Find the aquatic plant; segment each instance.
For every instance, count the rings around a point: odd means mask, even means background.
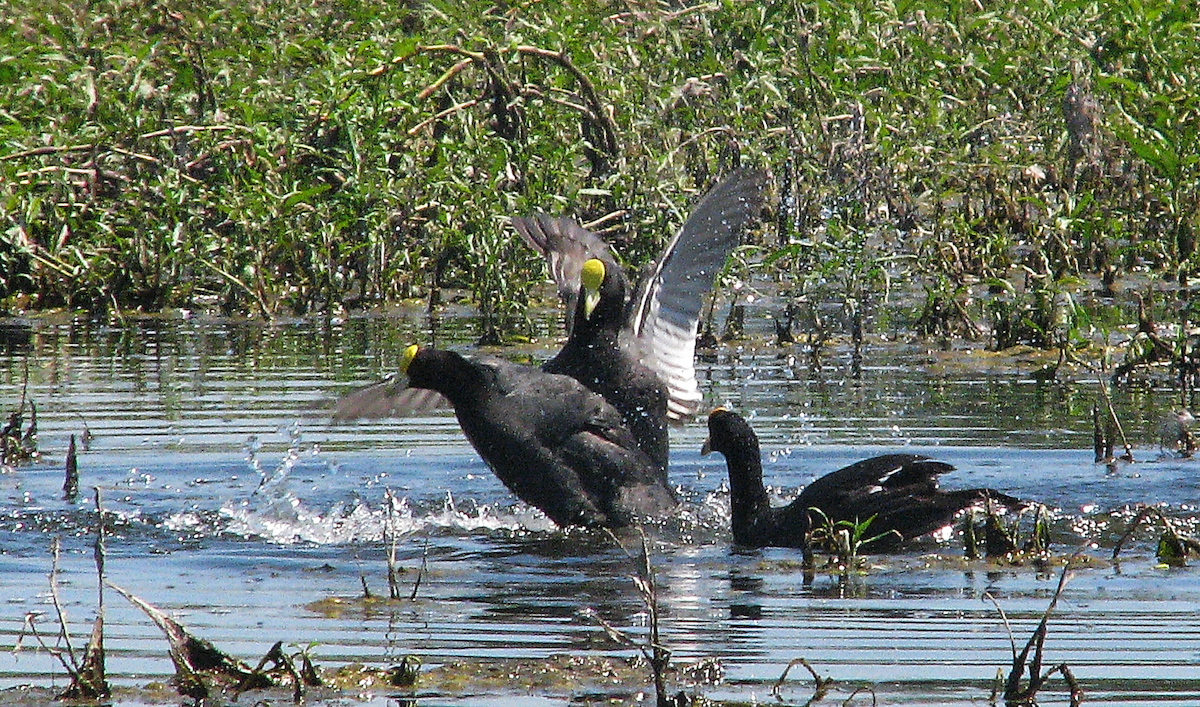
[[[1101,412],[1099,405],[1094,403],[1092,409],[1095,463],[1113,464],[1119,459],[1126,462],[1134,462],[1133,449],[1126,436],[1122,425],[1116,412],[1106,378],[1103,374],[1105,369],[1102,359],[1097,381],[1101,399],[1105,410]],[[1118,435],[1125,451],[1119,458],[1114,456],[1114,439]]]
[[[6,422],[0,430],[0,465],[11,466],[37,459],[39,455],[37,443],[38,426],[36,404],[27,398],[28,378],[28,364],[26,364],[23,380],[20,399],[15,410],[10,413]],[[24,421],[28,406],[28,422]]]
[[[626,633],[618,629],[589,609],[584,613],[598,623],[610,638],[624,645],[637,649],[650,667],[656,696],[656,706],[667,707],[678,702],[668,694],[667,673],[670,667],[671,652],[661,641],[659,608],[657,586],[650,557],[648,541],[640,528],[641,550],[636,571],[632,579],[648,611],[648,634],[644,645]],[[605,529],[608,535],[627,556],[634,558],[613,531]]]
[[[76,438],[75,434],[71,434],[64,467],[63,499],[72,502],[76,499],[78,492],[79,477]]]
[[[1061,663],[1050,668],[1043,673],[1044,651],[1049,619],[1061,596],[1070,576],[1071,564],[1069,561],[1063,568],[1055,591],[1035,630],[1019,654],[1008,618],[1000,606],[989,593],[984,597],[991,601],[1001,616],[1009,635],[1013,661],[1008,675],[1000,689],[1000,673],[997,677],[997,685],[993,689],[991,703],[996,704],[997,694],[1001,694],[1006,707],[1012,707],[1037,704],[1036,699],[1038,693],[1055,673],[1061,674],[1070,689],[1070,704],[1074,707],[1082,703],[1083,692],[1068,665]]]
[[[982,543],[985,557],[1016,563],[1030,560],[1043,561],[1048,557],[1050,548],[1050,525],[1049,512],[1045,504],[1035,503],[1014,516],[1009,515],[1006,508],[996,506],[989,501],[982,509],[972,509],[963,515],[962,526],[964,556],[968,559],[977,559],[981,557],[979,549]],[[1032,517],[1027,534],[1023,536],[1023,520],[1027,517]]]
[[[388,683],[394,687],[410,688],[415,686],[419,678],[422,661],[415,656],[405,655],[398,664],[389,668],[387,672]]]
[[[108,697],[111,693],[105,669],[104,627],[105,545],[105,521],[100,489],[96,489],[94,498],[97,515],[93,554],[97,575],[97,613],[91,633],[81,656],[77,656],[71,640],[70,630],[59,595],[58,584],[60,542],[58,537],[53,538],[51,548],[52,564],[49,576],[50,595],[58,623],[58,643],[54,646],[48,645],[36,627],[34,613],[26,614],[21,636],[17,640],[14,651],[19,650],[26,631],[33,636],[42,650],[57,658],[72,680],[69,686],[58,695],[57,699],[76,699],[93,700]]]
[[[254,668],[222,651],[210,641],[193,635],[184,625],[161,609],[121,587],[107,584],[147,615],[163,633],[168,643],[168,652],[175,669],[173,683],[179,694],[202,702],[223,691],[229,691],[235,696],[245,691],[290,686],[294,704],[302,702],[305,687],[322,685],[323,681],[310,656],[312,644],[292,654],[284,653],[282,641],[278,641],[267,651]]]
[[[1179,531],[1172,519],[1156,506],[1142,505],[1114,547],[1112,555],[1112,560],[1116,561],[1125,544],[1139,528],[1153,520],[1159,527],[1159,535],[1156,543],[1155,556],[1164,566],[1177,567],[1186,566],[1188,557],[1200,556],[1200,540]]]
[[[811,529],[807,533],[805,546],[803,550],[805,566],[812,568],[813,553],[814,549],[824,550],[831,556],[830,561],[843,573],[859,571],[862,565],[861,552],[871,543],[886,539],[894,539],[901,534],[894,530],[868,537],[867,532],[875,517],[874,515],[860,521],[839,520],[834,523],[820,508],[812,507],[807,509],[817,517]]]

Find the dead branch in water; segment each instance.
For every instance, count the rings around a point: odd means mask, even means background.
[[[1061,673],[1070,691],[1070,704],[1074,707],[1081,704],[1083,696],[1082,690],[1065,662],[1055,666],[1043,673],[1044,646],[1048,630],[1049,619],[1061,596],[1070,575],[1071,561],[1064,567],[1054,594],[1037,627],[1018,655],[1015,640],[1006,614],[989,592],[983,596],[992,603],[1000,614],[1009,634],[1013,657],[1013,663],[1007,678],[1003,682],[1003,698],[1005,705],[1035,705],[1036,694],[1055,673]],[[993,690],[992,703],[996,702],[998,684]],[[1028,682],[1022,682],[1028,673]]]
[[[209,641],[192,636],[180,623],[158,608],[117,585],[107,584],[148,615],[166,636],[169,643],[169,655],[176,669],[174,680],[176,688],[181,695],[203,700],[210,697],[210,683],[235,685],[242,690],[272,686],[271,681],[250,669],[247,665],[218,649]]]
[[[813,677],[814,683],[814,694],[807,704],[812,704],[823,699],[834,682],[833,677],[822,678],[805,658],[801,657],[793,660],[788,664],[779,678],[771,689],[771,694],[778,699],[782,700],[780,693],[782,686],[786,680],[791,669],[797,665],[803,665]]]

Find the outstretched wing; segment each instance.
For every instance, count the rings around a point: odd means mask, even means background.
[[[526,243],[544,257],[566,309],[566,329],[569,336],[573,328],[573,320],[579,291],[582,266],[588,259],[597,258],[604,262],[606,267],[615,271],[619,269],[611,248],[599,237],[572,219],[564,217],[552,217],[542,212],[530,217],[511,217],[511,224]]]
[[[396,373],[380,382],[365,387],[348,394],[337,401],[332,416],[333,422],[345,422],[356,419],[374,419],[406,416],[435,409],[452,407],[445,397],[433,390],[407,387],[407,378]]]
[[[762,170],[743,169],[733,173],[704,196],[652,269],[639,282],[629,323],[634,343],[644,364],[657,373],[669,392],[669,415],[677,420],[694,413],[701,399],[695,376],[694,355],[698,324],[705,296],[711,289],[730,252],[738,245],[745,225],[760,210],[766,175]]]

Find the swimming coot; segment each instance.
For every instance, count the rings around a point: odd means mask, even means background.
[[[741,416],[724,408],[716,408],[708,418],[709,435],[701,454],[716,450],[725,456],[729,474],[732,527],[735,542],[746,547],[804,547],[814,526],[823,521],[821,513],[832,523],[840,521],[860,522],[874,517],[867,530],[869,536],[886,534],[873,547],[899,544],[948,526],[959,512],[988,500],[1014,508],[1024,505],[1022,501],[990,489],[939,490],[938,476],[954,469],[952,465],[917,454],[889,454],[868,458],[814,480],[788,506],[771,507],[763,482],[759,442],[753,430]]]

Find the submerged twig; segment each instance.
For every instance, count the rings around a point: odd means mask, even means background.
[[[791,669],[797,665],[803,665],[813,677],[815,687],[813,696],[809,701],[809,705],[823,699],[834,682],[833,677],[822,678],[806,659],[802,657],[791,660],[771,689],[771,694],[782,702],[781,689]]]
[[[70,658],[72,665],[67,667],[74,675],[76,664],[74,651],[70,638],[65,613],[62,607],[58,589],[57,576],[59,571],[60,547],[60,539],[56,536],[52,542],[52,566],[49,578],[51,598],[59,624],[59,637],[66,649],[66,655]]]
[[[263,681],[271,682],[266,676],[264,668],[268,662],[272,663],[275,669],[282,668],[291,680],[293,691],[293,702],[299,704],[303,697],[303,687],[307,682],[296,669],[294,661],[282,651],[282,641],[277,641],[259,662],[252,672],[241,680],[234,689],[235,694],[262,685]]]
[[[106,679],[103,634],[105,608],[104,587],[106,577],[105,564],[106,555],[105,536],[105,515],[102,503],[101,491],[98,487],[94,489],[94,502],[96,510],[96,536],[93,549],[93,554],[97,575],[97,590],[98,596],[97,615],[75,680],[64,695],[71,697],[85,697],[90,699],[110,695],[111,691]]]
[[[1118,540],[1112,552],[1112,559],[1116,561],[1125,543],[1142,523],[1146,517],[1152,513],[1157,514],[1161,517],[1161,513],[1155,508],[1151,506],[1142,506],[1131,522],[1126,530]]]

